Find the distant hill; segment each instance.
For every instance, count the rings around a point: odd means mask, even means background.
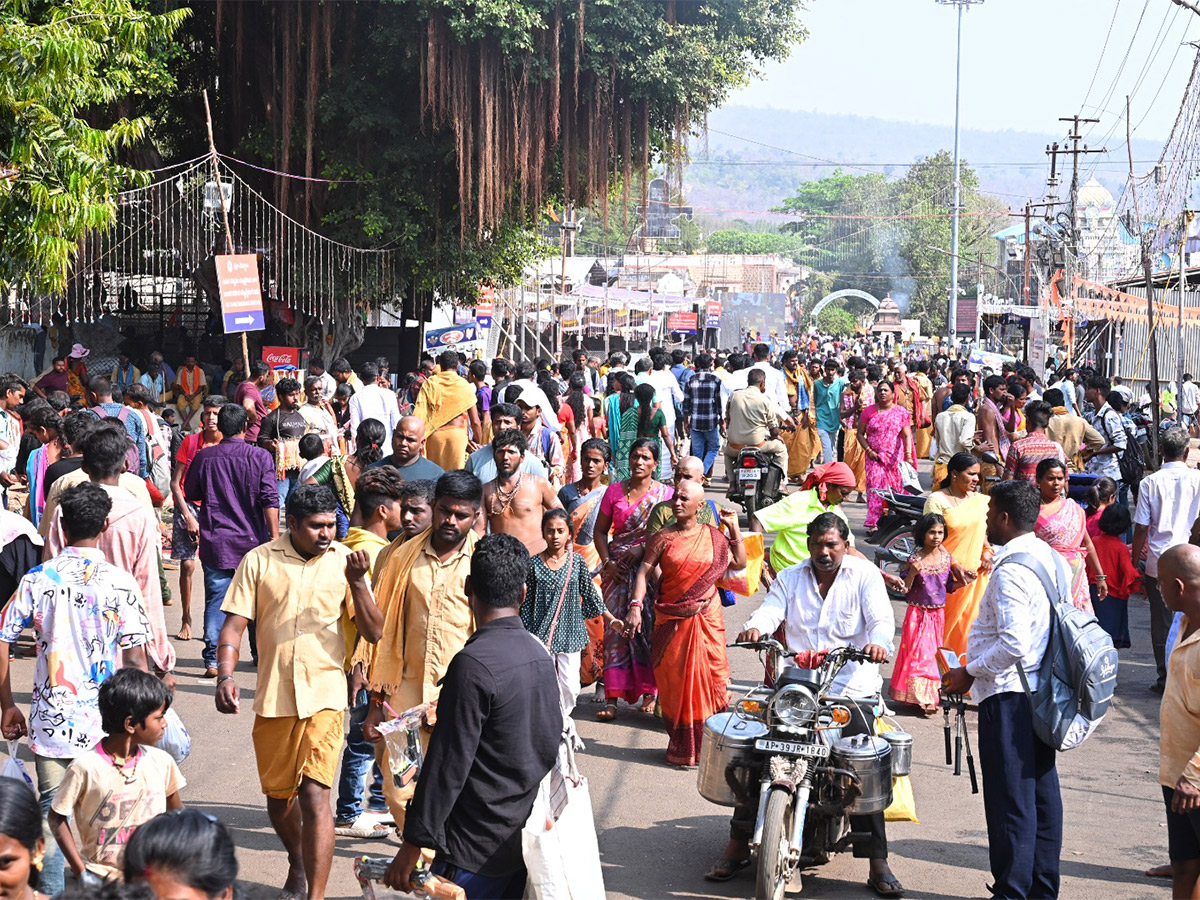
[[[730,106],[709,113],[707,147],[704,138],[693,139],[690,151],[693,161],[685,175],[686,200],[703,217],[755,219],[754,211],[769,209],[794,192],[795,185],[833,173],[833,165],[813,165],[813,156],[839,163],[872,163],[868,169],[857,169],[845,164],[845,171],[854,175],[877,170],[897,179],[905,174],[905,167],[879,164],[910,163],[953,145],[953,128],[848,115],[835,115],[744,106]],[[962,130],[961,155],[966,164],[982,163],[976,170],[984,191],[998,196],[1015,209],[1044,196],[1049,168],[1045,147],[1055,140],[1062,142],[1062,136],[1027,132]],[[1109,142],[1110,154],[1081,161],[1081,173],[1097,158],[1111,163],[1100,167],[1095,175],[1116,197],[1125,182],[1125,150],[1115,139]],[[1134,158],[1139,161],[1157,159],[1162,149],[1161,142],[1134,139]],[[1060,196],[1065,197],[1069,182],[1068,159],[1060,156]],[[1028,163],[1021,166],[997,166],[992,163]],[[1102,131],[1094,136],[1093,146],[1104,136]],[[1152,166],[1138,165],[1143,172]]]

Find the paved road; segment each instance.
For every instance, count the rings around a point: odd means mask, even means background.
[[[696,774],[665,765],[666,740],[658,721],[625,707],[615,723],[597,723],[586,691],[575,716],[588,749],[580,762],[589,781],[610,898],[715,898],[752,896],[754,882],[747,872],[723,886],[706,883],[701,876],[720,852],[727,835],[728,810],[710,804],[695,791]],[[1167,883],[1143,878],[1142,869],[1166,860],[1166,832],[1157,775],[1158,698],[1146,690],[1153,677],[1145,602],[1130,602],[1134,649],[1122,653],[1120,682],[1113,710],[1098,733],[1080,749],[1059,757],[1066,823],[1063,853],[1064,898],[1160,898],[1169,896]],[[256,777],[250,738],[252,715],[220,716],[213,707],[211,682],[201,681],[200,642],[179,644],[179,685],[176,705],[193,736],[193,752],[182,768],[189,783],[183,794],[184,802],[221,817],[233,830],[244,880],[249,884],[279,888],[287,867],[269,823]],[[944,764],[940,716],[932,720],[904,717],[900,721],[915,736],[913,781],[921,824],[893,823],[888,826],[893,869],[915,898],[987,898],[988,865],[982,799],[971,794],[967,775],[955,778]],[[803,897],[867,897],[865,863],[844,855],[807,877]],[[358,854],[389,855],[396,849],[392,842],[339,840],[329,896],[358,897],[349,862]],[[759,675],[752,652],[732,650],[734,680],[745,684]],[[761,598],[753,598],[727,610],[727,630],[733,635]],[[13,684],[20,689],[30,685],[32,664],[27,658],[15,664]],[[249,710],[253,674],[244,668],[238,675]],[[850,504],[847,509],[859,535],[866,507]],[[177,604],[166,611],[173,634],[180,612]],[[896,604],[897,630],[904,615],[903,604]],[[28,705],[28,691],[18,690],[18,703]]]

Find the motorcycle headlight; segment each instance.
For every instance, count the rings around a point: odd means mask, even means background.
[[[791,726],[799,726],[807,723],[815,718],[817,710],[817,702],[810,692],[801,686],[793,685],[783,689],[775,695],[771,702],[771,712],[783,724]]]

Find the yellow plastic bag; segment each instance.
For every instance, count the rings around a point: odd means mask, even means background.
[[[716,585],[739,595],[749,597],[757,591],[761,578],[765,554],[764,549],[763,537],[761,533],[750,533],[743,536],[747,557],[747,566],[741,569],[728,569]]]
[[[894,776],[892,780],[893,801],[885,811],[885,821],[909,821],[919,824],[916,812],[915,799],[910,776]],[[875,722],[875,730],[877,734],[900,730],[881,717],[876,717]]]

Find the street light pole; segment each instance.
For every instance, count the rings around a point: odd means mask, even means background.
[[[961,85],[961,43],[963,11],[965,7],[983,2],[983,0],[936,0],[940,5],[952,5],[957,7],[957,32],[954,142],[953,157],[953,198],[951,248],[951,270],[948,305],[947,327],[951,349],[957,347],[957,300],[961,190],[960,167],[960,107]]]

